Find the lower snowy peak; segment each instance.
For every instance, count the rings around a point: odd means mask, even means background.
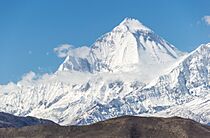
[[[59,66],[58,71],[71,71],[88,72],[92,72],[92,68],[91,67],[92,65],[90,64],[89,57],[90,48],[85,46],[81,47],[80,47],[72,49],[68,51],[68,54],[66,58],[63,63]]]
[[[65,60],[60,66],[58,69],[58,71],[74,71],[87,72],[91,72],[92,70],[91,71],[91,66],[87,58],[83,58],[71,56],[67,56]]]

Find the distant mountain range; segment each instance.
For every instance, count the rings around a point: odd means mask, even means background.
[[[108,137],[117,138],[187,138],[185,137],[194,138],[210,138],[210,126],[202,125],[194,121],[177,117],[168,118],[146,117],[124,116],[125,117],[114,118],[103,122],[99,122],[95,124],[83,126],[70,126],[48,125],[44,125],[28,126],[20,128],[0,128],[0,138],[15,138],[19,137],[24,138],[44,138],[48,137],[53,138],[60,138],[58,137],[67,138],[110,138]]]
[[[52,124],[56,125],[55,123],[49,120],[40,119],[33,117],[20,117],[9,114],[8,113],[0,112],[0,128],[8,128],[13,127],[17,128],[26,126],[37,125],[54,125]]]
[[[126,115],[147,116],[158,116],[165,117],[178,116],[192,119],[198,122],[206,124],[210,122],[210,43],[201,45],[196,49],[189,53],[183,52],[159,36],[153,31],[135,19],[126,18],[117,26],[111,31],[102,36],[90,47],[81,47],[73,49],[55,73],[50,75],[45,75],[39,78],[23,79],[16,83],[10,83],[6,85],[0,85],[0,111],[9,113],[20,116],[32,116],[51,120],[61,125],[85,125],[112,118]]]

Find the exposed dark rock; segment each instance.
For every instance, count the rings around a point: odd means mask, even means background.
[[[56,124],[52,121],[43,119],[39,119],[34,117],[27,116],[29,117],[24,117],[14,116],[14,115],[2,112],[0,112],[0,128],[13,127],[20,127],[34,125],[42,124],[45,125],[43,124],[49,125]]]

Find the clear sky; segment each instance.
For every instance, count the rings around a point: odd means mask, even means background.
[[[131,17],[137,19],[178,48],[183,51],[191,51],[196,48],[199,44],[210,42],[210,25],[208,25],[210,10],[210,0],[127,0],[0,0],[0,84],[4,84],[10,81],[16,81],[20,79],[22,75],[30,71],[33,71],[38,73],[51,72],[55,71],[63,59],[56,57],[53,51],[53,48],[66,43],[76,46],[91,45],[98,37],[107,32],[117,25],[126,17]],[[206,16],[205,21],[203,16]]]

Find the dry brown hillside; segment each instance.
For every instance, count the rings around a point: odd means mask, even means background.
[[[30,126],[19,128],[0,128],[0,137],[3,138],[18,138],[16,137],[23,138],[210,138],[210,127],[203,125],[191,120],[177,117],[167,118],[146,117],[124,116],[125,117],[120,117],[97,123],[92,125],[84,126],[69,126],[47,125]]]

